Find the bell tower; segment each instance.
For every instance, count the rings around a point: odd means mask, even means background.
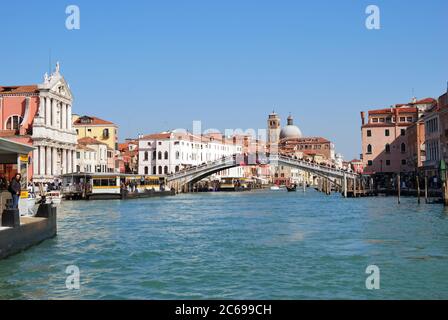
[[[268,119],[268,143],[269,145],[273,144],[277,144],[279,143],[281,127],[280,117],[278,115],[274,110],[269,116]]]

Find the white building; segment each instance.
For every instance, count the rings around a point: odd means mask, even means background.
[[[138,173],[142,175],[167,175],[184,169],[193,166],[212,161],[235,154],[241,154],[243,149],[242,144],[236,144],[236,140],[223,138],[220,134],[209,134],[201,136],[195,136],[189,133],[174,131],[148,135],[139,137],[139,166]],[[226,170],[211,178],[228,177],[243,177],[244,172],[243,168],[239,167]]]
[[[113,150],[110,150],[107,144],[99,141],[90,137],[86,137],[78,140],[78,145],[76,155],[77,164],[76,168],[76,172],[81,173],[101,173],[114,172],[114,166],[111,167],[111,156],[113,160]]]
[[[43,84],[38,85],[39,95],[39,106],[38,113],[34,119],[32,135],[33,146],[36,148],[33,154],[33,178],[34,182],[46,182],[51,181],[62,174],[71,173],[75,171],[76,165],[76,159],[75,155],[76,149],[77,137],[71,121],[72,117],[72,107],[73,97],[70,89],[64,78],[60,73],[59,63],[57,63],[55,72],[49,76],[45,74]]]

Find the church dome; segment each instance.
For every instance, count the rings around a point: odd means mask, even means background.
[[[286,139],[297,139],[302,137],[302,133],[300,129],[296,126],[294,125],[292,116],[289,116],[287,120],[288,120],[288,125],[283,128],[282,129],[280,133],[280,138],[281,140]]]

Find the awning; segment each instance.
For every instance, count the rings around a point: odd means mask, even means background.
[[[16,164],[18,155],[27,155],[36,148],[25,144],[16,142],[2,138],[0,138],[0,164]]]
[[[2,138],[0,138],[0,154],[27,154],[35,149],[34,147],[24,144],[16,142]]]

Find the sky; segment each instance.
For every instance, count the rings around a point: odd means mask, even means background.
[[[3,3],[0,10],[0,29],[2,33],[0,56],[0,85],[19,85],[40,83],[51,62],[60,61],[62,74],[70,85],[75,98],[73,113],[92,115],[112,121],[119,125],[119,140],[150,133],[179,128],[191,130],[193,120],[202,121],[202,129],[266,129],[268,114],[274,109],[282,118],[282,124],[286,124],[286,118],[291,113],[305,136],[322,136],[334,142],[337,150],[348,160],[360,155],[360,112],[407,102],[412,98],[438,97],[447,90],[448,72],[448,0],[388,0],[384,1],[326,0],[300,1],[226,0],[152,1],[144,0],[112,1],[49,0],[45,1],[11,1]],[[366,7],[371,4],[377,5],[380,10],[380,30],[368,30],[364,24],[367,18]],[[80,10],[80,30],[66,29],[67,5],[77,5]]]

